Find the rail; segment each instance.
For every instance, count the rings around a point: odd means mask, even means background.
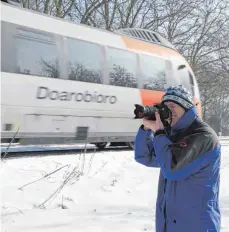
[[[218,136],[220,141],[220,144],[223,146],[229,146],[229,136]]]
[[[219,139],[222,140],[229,140],[229,136],[219,136]]]

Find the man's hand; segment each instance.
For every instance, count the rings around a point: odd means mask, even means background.
[[[160,116],[158,112],[155,113],[156,119],[156,121],[149,120],[145,119],[143,119],[143,122],[145,129],[147,128],[152,130],[154,133],[159,130],[162,129],[164,129],[164,127],[161,121]]]

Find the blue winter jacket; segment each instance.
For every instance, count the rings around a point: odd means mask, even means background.
[[[214,131],[205,123],[198,118],[196,106],[187,111],[184,115],[172,129],[169,139],[163,130],[158,131],[154,134],[150,131],[146,131],[140,127],[135,140],[135,160],[140,163],[148,167],[160,167],[160,172],[156,210],[156,232],[219,232],[221,221],[219,205],[220,164],[221,152],[221,147],[219,143],[218,138]]]

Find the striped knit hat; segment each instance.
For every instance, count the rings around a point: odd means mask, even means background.
[[[191,108],[194,104],[192,99],[192,95],[190,93],[184,86],[180,85],[178,86],[172,86],[167,89],[163,97],[162,98],[162,103],[167,102],[165,101],[170,101],[174,102],[179,105],[185,109],[187,109]]]

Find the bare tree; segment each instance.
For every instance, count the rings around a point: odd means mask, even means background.
[[[62,18],[65,18],[71,11],[72,10],[76,0],[21,0],[22,2],[23,7],[26,8],[37,11],[54,16]]]

